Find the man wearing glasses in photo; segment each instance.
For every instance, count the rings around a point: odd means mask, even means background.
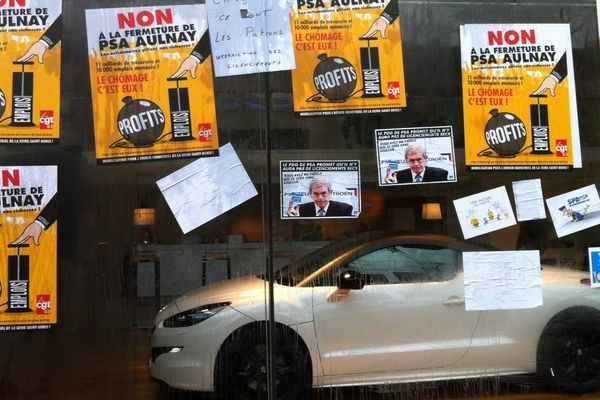
[[[326,178],[314,178],[310,183],[309,188],[311,197],[313,202],[296,205],[291,200],[287,212],[287,216],[298,217],[330,217],[351,216],[353,208],[350,204],[331,200],[332,189],[331,184]]]
[[[386,183],[415,183],[426,182],[447,181],[448,177],[448,171],[441,168],[427,166],[427,153],[420,145],[414,144],[410,144],[405,151],[405,161],[409,168],[400,171],[392,172],[390,167],[387,168],[385,180]]]

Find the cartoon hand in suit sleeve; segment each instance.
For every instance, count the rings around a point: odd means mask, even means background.
[[[291,216],[298,217],[299,215],[299,205],[295,205],[294,207],[294,203],[292,199],[290,199],[289,205],[287,211],[287,216]]]
[[[196,77],[196,72],[199,62],[196,58],[192,56],[188,56],[181,64],[179,68],[170,78],[178,78],[184,76],[188,72],[190,72],[192,78],[195,79]]]
[[[565,52],[560,58],[549,75],[545,77],[540,85],[532,94],[532,96],[536,96],[543,95],[547,91],[549,91],[551,96],[555,97],[557,85],[561,83],[567,77],[568,73],[568,66],[566,54]]]
[[[369,29],[362,37],[365,38],[369,38],[375,36],[378,32],[380,33],[382,38],[385,39],[386,37],[386,31],[389,24],[389,23],[385,18],[381,17],[378,17],[373,23]]]
[[[41,234],[43,231],[43,227],[34,221],[25,228],[22,233],[12,244],[21,244],[27,242],[31,237],[35,245],[39,247]]]
[[[552,97],[555,97],[556,87],[558,83],[558,81],[551,75],[550,75],[545,78],[537,89],[537,90],[532,93],[534,96],[541,95],[545,92],[549,90]]]
[[[39,40],[32,44],[25,54],[20,57],[20,58],[15,61],[20,62],[25,62],[35,57],[37,57],[38,62],[43,65],[44,61],[44,56],[48,47],[43,41]]]
[[[388,166],[386,171],[386,175],[384,179],[385,182],[388,183],[397,183],[397,179],[395,174],[391,172],[391,167]]]

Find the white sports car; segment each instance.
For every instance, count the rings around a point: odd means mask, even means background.
[[[325,247],[278,272],[274,289],[276,330],[276,374],[278,399],[294,400],[302,398],[309,388],[354,385],[368,385],[457,379],[537,372],[552,379],[571,392],[590,392],[600,388],[600,290],[590,287],[588,273],[547,267],[542,270],[543,306],[529,309],[482,311],[466,311],[462,264],[462,251],[482,251],[480,247],[441,236],[418,235],[380,237],[366,242],[359,237]],[[260,398],[266,390],[266,310],[267,282],[259,277],[249,277],[224,282],[190,292],[168,305],[157,314],[152,339],[151,374],[155,379],[175,388],[203,391],[215,391],[226,400]]]

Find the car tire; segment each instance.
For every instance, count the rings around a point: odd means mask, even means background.
[[[227,400],[250,400],[267,399],[267,386],[268,382],[267,367],[267,324],[258,324],[251,327],[243,328],[233,333],[226,341],[219,352],[216,368],[216,390],[218,399]],[[310,387],[310,364],[305,346],[295,331],[289,328],[278,325],[276,329],[276,372],[277,400],[303,400]]]
[[[600,312],[590,307],[577,307],[562,312],[555,316],[547,325],[541,337],[538,347],[538,369],[542,375],[549,377],[566,391],[573,393],[585,393],[594,391],[600,387]]]

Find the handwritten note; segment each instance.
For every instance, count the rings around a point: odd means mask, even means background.
[[[291,6],[288,0],[206,0],[211,41],[213,62],[216,77],[295,69],[295,63],[290,24],[290,14]]]

